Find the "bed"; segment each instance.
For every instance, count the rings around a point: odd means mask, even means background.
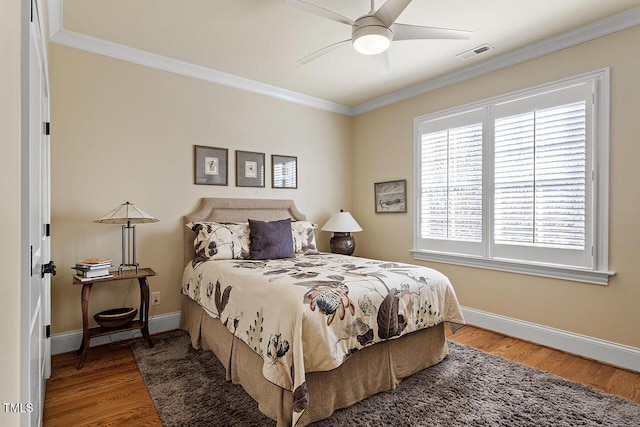
[[[308,221],[291,200],[204,198],[193,212],[184,217],[184,271],[181,290],[184,296],[180,327],[189,333],[193,347],[213,351],[226,370],[228,380],[241,385],[257,403],[261,412],[281,426],[303,426],[328,417],[337,409],[350,406],[378,392],[394,389],[403,379],[444,359],[448,353],[444,332],[445,321],[454,332],[465,323],[453,289],[446,276],[434,270],[413,265],[316,252],[314,224]],[[270,245],[279,242],[275,249]]]

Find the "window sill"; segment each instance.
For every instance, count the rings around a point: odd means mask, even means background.
[[[615,275],[615,272],[607,271],[601,271],[573,268],[549,264],[521,263],[506,260],[490,259],[468,256],[413,249],[409,252],[412,252],[414,259],[419,260],[437,262],[470,267],[481,268],[523,274],[589,283],[600,285],[608,285],[609,277]]]

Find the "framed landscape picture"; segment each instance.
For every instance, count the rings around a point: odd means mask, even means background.
[[[194,148],[194,183],[206,185],[228,185],[228,149],[224,148],[202,146],[196,145]]]
[[[241,187],[265,187],[265,154],[261,153],[244,151],[236,151],[236,186]]]
[[[375,213],[407,213],[406,198],[406,180],[397,180],[395,181],[380,182],[374,184],[375,204]]]

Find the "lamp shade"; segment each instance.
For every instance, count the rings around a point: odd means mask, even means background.
[[[107,224],[121,224],[122,232],[122,262],[118,268],[118,273],[122,274],[123,268],[128,267],[135,267],[137,274],[139,271],[139,265],[136,260],[136,241],[135,234],[136,224],[158,222],[159,220],[150,215],[128,201],[118,206],[93,222]]]
[[[118,206],[98,219],[93,222],[97,223],[116,224],[139,223],[149,223],[160,221],[142,210],[135,205],[127,201],[127,202]]]
[[[345,212],[341,210],[340,212],[333,214],[330,218],[321,229],[325,231],[344,233],[357,232],[362,231],[362,229],[349,212]]]

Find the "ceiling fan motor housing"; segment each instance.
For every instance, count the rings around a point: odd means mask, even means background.
[[[375,55],[386,51],[389,47],[393,38],[393,32],[379,19],[370,15],[366,15],[355,21],[352,27],[352,40],[354,48],[361,53],[369,55]]]

